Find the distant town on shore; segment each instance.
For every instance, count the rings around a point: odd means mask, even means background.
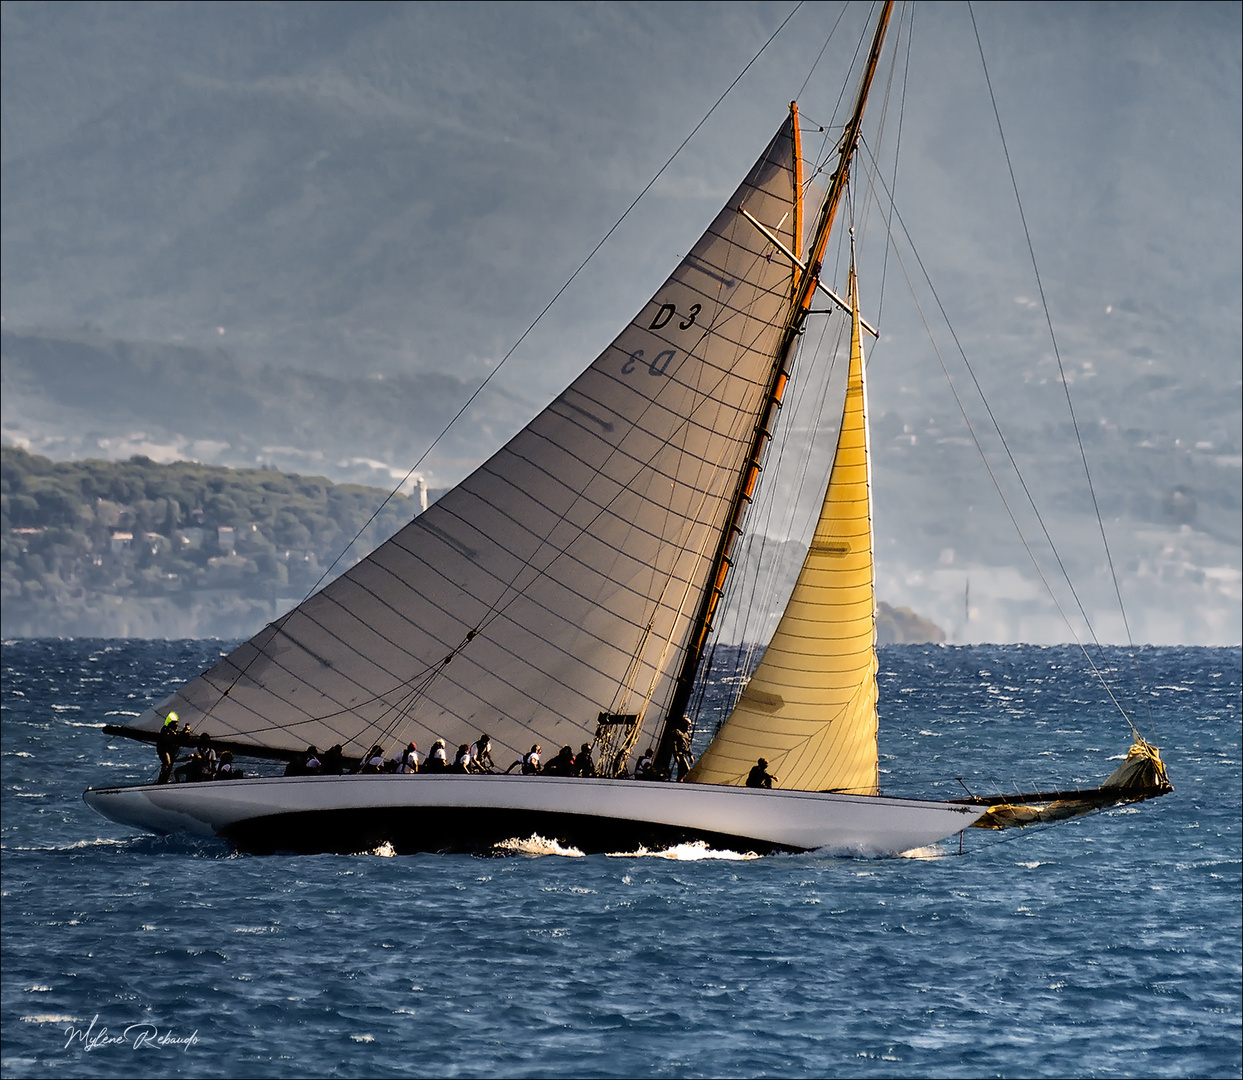
[[[411,496],[267,469],[238,469],[187,462],[160,464],[146,458],[58,462],[7,445],[0,450],[0,632],[4,637],[235,638],[249,635],[297,603],[321,582],[353,565],[419,513],[436,494],[417,487]],[[943,630],[909,609],[881,603],[877,614],[880,643],[944,642]]]

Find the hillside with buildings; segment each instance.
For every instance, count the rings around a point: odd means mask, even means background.
[[[427,506],[428,492],[420,487],[409,497],[374,488],[261,469],[236,469],[185,462],[159,464],[141,456],[118,462],[95,460],[59,463],[8,445],[0,451],[0,590],[3,637],[244,637],[289,609],[320,583],[352,566]],[[946,636],[937,626],[908,609],[880,604],[877,617],[880,642],[941,642]],[[806,550],[798,544],[783,544],[775,574],[791,583]],[[749,544],[739,576],[761,572]],[[754,625],[762,634],[765,619]]]
[[[233,637],[250,633],[300,600],[330,570],[335,575],[360,559],[409,520],[425,504],[426,492],[410,497],[396,495],[377,511],[387,491],[258,469],[231,469],[184,462],[162,465],[140,456],[126,461],[57,462],[5,446],[0,477],[2,636]]]

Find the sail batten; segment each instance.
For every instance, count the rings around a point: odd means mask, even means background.
[[[576,744],[593,739],[599,715],[628,693],[663,709],[682,658],[756,424],[790,310],[793,270],[767,239],[737,213],[743,205],[785,245],[793,245],[798,192],[794,125],[788,119],[743,183],[678,267],[627,327],[564,392],[469,477],[365,559],[136,722],[148,731],[172,708],[196,728],[237,744],[296,751],[310,743],[358,754],[374,741],[466,742],[487,730],[499,751],[522,752],[534,742]]]

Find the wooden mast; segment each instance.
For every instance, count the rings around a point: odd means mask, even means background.
[[[730,506],[728,524],[716,551],[705,591],[662,726],[654,761],[657,772],[668,773],[679,734],[690,729],[685,715],[730,565],[732,552],[742,530],[742,519],[751,500],[789,376],[788,365],[813,298],[832,226],[849,178],[850,165],[860,134],[863,114],[891,13],[892,0],[887,0],[882,7],[850,121],[843,132],[838,165],[823,203],[804,269],[795,268],[796,279],[793,302],[781,338],[748,455]],[[797,105],[791,104],[795,145],[796,179],[796,217],[801,218],[802,184]]]

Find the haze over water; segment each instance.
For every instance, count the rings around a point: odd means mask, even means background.
[[[1138,663],[1152,710],[1137,708],[1141,730],[1160,744],[1177,792],[1166,798],[1024,833],[968,832],[961,857],[954,842],[898,859],[863,860],[814,855],[759,858],[700,849],[585,857],[521,837],[508,857],[243,857],[221,844],[140,836],[91,814],[79,797],[87,785],[152,779],[156,763],[151,748],[103,737],[100,724],[153,702],[219,655],[220,642],[7,641],[3,647],[3,954],[0,1006],[6,1076],[724,1076],[1235,1076],[1241,1069],[1240,649],[1141,649]],[[898,646],[881,649],[882,780],[887,793],[948,798],[960,791],[956,776],[977,790],[1099,784],[1128,746],[1128,731],[1070,648]],[[1107,652],[1124,701],[1139,699],[1135,668],[1121,649]]]

